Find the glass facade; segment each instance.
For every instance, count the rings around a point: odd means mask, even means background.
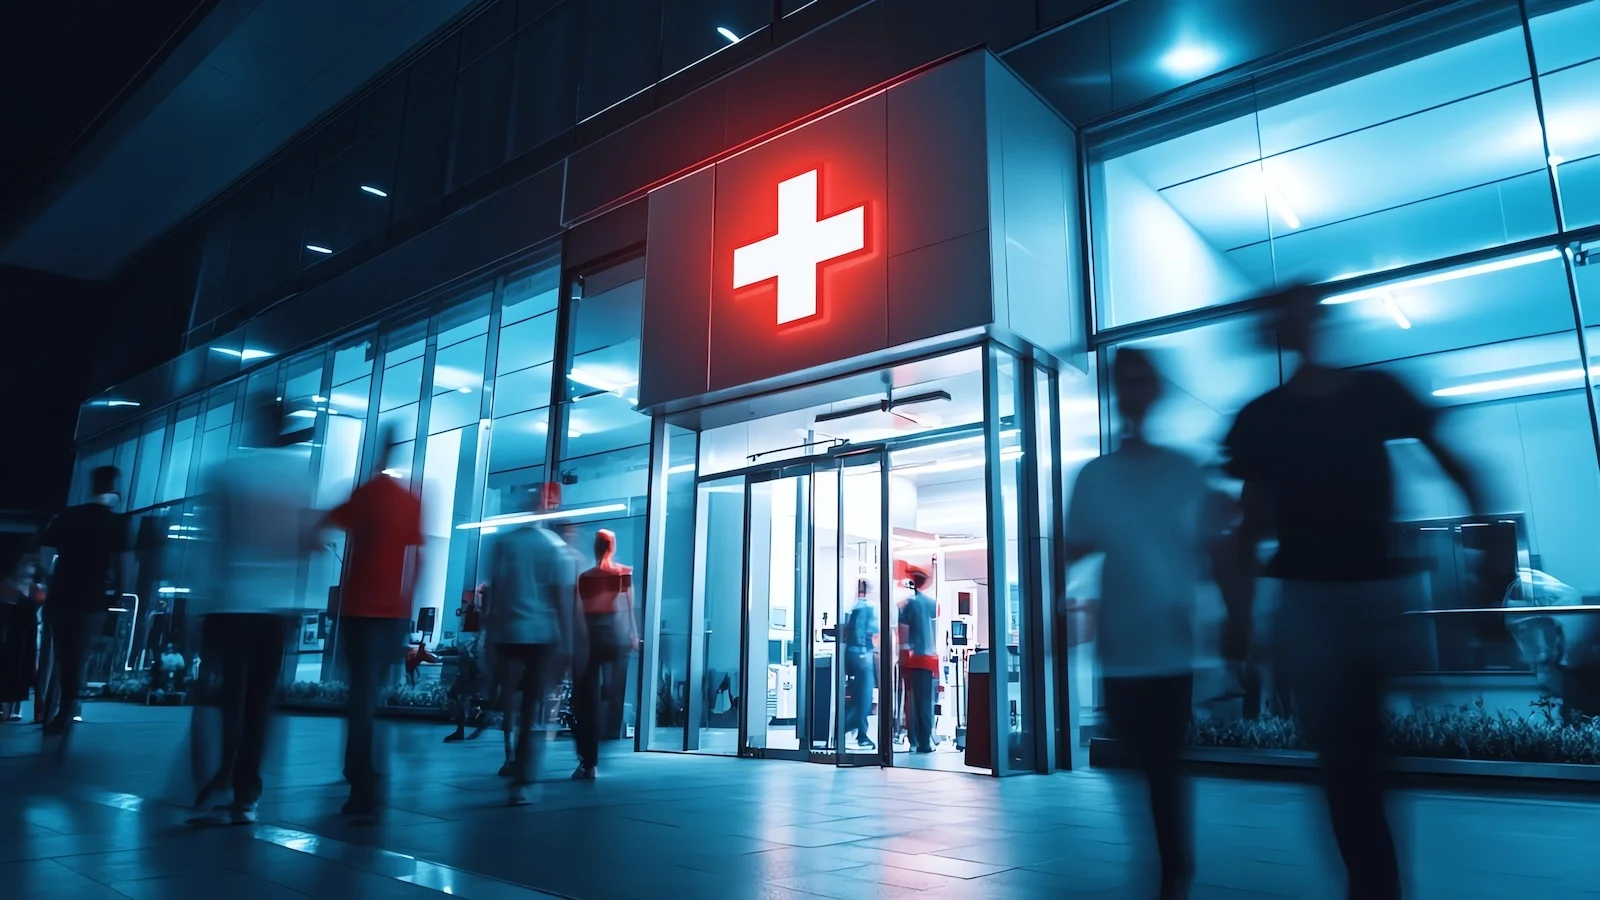
[[[313,347],[294,346],[270,312],[170,363],[170,405],[92,436],[80,447],[74,501],[94,465],[119,465],[138,534],[137,598],[107,641],[102,673],[138,670],[163,639],[192,657],[199,591],[195,502],[208,470],[235,452],[245,407],[267,392],[289,404],[324,509],[382,468],[421,494],[426,517],[414,640],[448,650],[461,626],[456,610],[480,585],[497,518],[542,511],[546,484],[560,485],[558,529],[585,554],[602,527],[617,535],[616,561],[634,568],[641,653],[607,676],[622,690],[601,732],[648,749],[1019,773],[1078,764],[1101,705],[1090,604],[1099,588],[1093,559],[1067,566],[1055,543],[1077,471],[1117,441],[1103,361],[1123,345],[1157,349],[1174,389],[1150,421],[1150,436],[1211,465],[1235,412],[1294,371],[1252,296],[1296,282],[1336,283],[1330,335],[1339,364],[1390,372],[1441,407],[1441,433],[1492,480],[1493,523],[1481,529],[1419,446],[1392,447],[1402,521],[1395,537],[1429,569],[1410,621],[1422,648],[1391,699],[1400,723],[1488,716],[1502,723],[1546,709],[1556,748],[1600,710],[1600,615],[1506,616],[1506,585],[1536,585],[1587,606],[1600,591],[1600,568],[1586,548],[1600,504],[1600,429],[1591,341],[1600,338],[1600,280],[1588,258],[1600,230],[1600,55],[1584,37],[1600,26],[1600,0],[1473,0],[1423,12],[1083,130],[1084,280],[1061,293],[1095,325],[1087,353],[1065,361],[996,329],[922,356],[860,359],[831,380],[652,416],[639,410],[644,257],[568,271],[548,251],[393,311]],[[663,78],[781,23],[806,2],[498,3],[361,103],[354,143],[310,142],[317,160],[297,175],[285,162],[263,204],[303,181],[338,245],[382,229]],[[1195,740],[1210,748],[1264,746],[1277,723],[1271,680],[1238,688],[1215,651],[1224,611],[1215,588],[1201,587]],[[337,534],[299,572],[295,683],[339,680],[337,603],[345,546]],[[933,755],[909,753],[923,697],[917,671],[930,671]],[[857,608],[877,616],[870,663],[851,656]],[[1402,753],[1451,755],[1415,727],[1397,737]],[[244,255],[222,285],[271,283]],[[242,214],[233,241],[252,240],[279,219]],[[912,617],[920,581],[930,603],[927,645]],[[335,200],[333,186],[356,179],[381,189]],[[580,30],[605,51],[580,55],[568,45]],[[1486,558],[1503,583],[1474,580]],[[1213,473],[1218,492],[1236,495],[1239,486]]]
[[[1595,281],[1585,248],[1595,219],[1593,174],[1600,147],[1593,89],[1597,51],[1574,36],[1600,22],[1600,3],[1460,3],[1088,137],[1101,347],[1140,346],[1160,351],[1174,395],[1152,420],[1152,436],[1215,463],[1218,443],[1241,405],[1284,381],[1296,365],[1244,298],[1293,282],[1349,282],[1332,290],[1328,343],[1338,365],[1390,372],[1440,408],[1439,432],[1489,483],[1490,522],[1475,521],[1429,455],[1415,443],[1391,445],[1399,520],[1395,540],[1425,568],[1409,618],[1417,649],[1391,694],[1396,750],[1409,755],[1596,762],[1571,756],[1594,713],[1589,684],[1596,618],[1582,611],[1521,618],[1503,612],[1510,603],[1558,596],[1583,607],[1600,591],[1600,573],[1585,545],[1600,507],[1591,344]],[[1214,656],[1198,679],[1196,740],[1208,747],[1272,746],[1275,703],[1270,687],[1246,689],[1242,722],[1237,697]],[[1518,757],[1470,736],[1484,719],[1529,739]],[[1220,598],[1204,602],[1203,629],[1220,624]],[[1562,709],[1541,731],[1527,716]]]

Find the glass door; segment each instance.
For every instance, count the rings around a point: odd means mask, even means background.
[[[888,587],[881,576],[885,527],[883,452],[874,450],[751,473],[746,476],[745,587],[745,695],[742,754],[848,765],[880,765],[889,760],[889,711],[879,712],[884,672]]]

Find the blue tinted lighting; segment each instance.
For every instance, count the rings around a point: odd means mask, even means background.
[[[373,186],[367,185],[361,185],[360,189],[365,192],[378,197],[383,198],[388,197],[388,193],[385,191]]]
[[[1188,78],[1210,73],[1215,70],[1222,57],[1221,53],[1214,47],[1203,44],[1182,42],[1159,59],[1159,66],[1169,74],[1177,77]]]
[[[720,35],[731,43],[736,43],[740,40],[739,36],[728,28],[719,26],[716,30]]]
[[[304,246],[310,251],[321,254],[330,254],[334,251],[330,249],[319,245],[308,244]]]

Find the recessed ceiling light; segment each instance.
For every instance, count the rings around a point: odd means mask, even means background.
[[[735,33],[728,28],[719,26],[716,32],[731,43],[737,43],[741,38]]]
[[[321,254],[332,254],[333,250],[320,245],[310,244],[306,244],[305,248],[309,251]]]
[[[361,185],[360,190],[367,193],[381,198],[385,198],[389,196],[387,192],[371,185]]]
[[[1160,58],[1158,65],[1169,74],[1178,77],[1194,77],[1215,71],[1223,56],[1214,46],[1185,41],[1179,44]]]

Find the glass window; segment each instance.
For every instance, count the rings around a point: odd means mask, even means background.
[[[509,325],[502,324],[496,368],[500,374],[518,371],[553,360],[557,314],[551,312]]]
[[[416,612],[428,607],[435,608],[436,629],[458,608],[462,592],[476,587],[467,578],[469,553],[477,546],[478,530],[457,527],[477,520],[471,505],[480,445],[478,424],[473,425],[433,434],[427,440],[422,487],[424,558],[430,562],[422,567],[414,604]],[[431,644],[440,639],[438,632],[420,635],[420,639]]]
[[[502,315],[502,327],[547,312],[554,312],[558,307],[559,269],[556,265],[545,264],[509,277],[505,286]]]
[[[1535,0],[1529,3],[1530,27],[1540,80],[1551,163],[1558,175],[1567,228],[1576,228],[1600,223],[1600,112],[1594,99],[1600,95],[1600,48],[1592,38],[1600,29],[1600,0],[1574,4],[1566,0]]]
[[[423,372],[423,359],[417,358],[392,366],[385,370],[381,390],[379,408],[381,412],[406,404],[415,402],[419,399]]]
[[[129,510],[143,509],[154,504],[156,499],[159,471],[166,438],[166,416],[158,416],[144,426],[146,430],[140,439],[138,458],[132,478],[130,498],[127,506]]]
[[[661,0],[596,0],[582,5],[585,11],[583,67],[579,90],[579,120],[586,119],[648,87],[657,79],[661,48]]]
[[[998,435],[999,486],[1001,499],[1001,519],[991,525],[997,541],[991,547],[994,568],[1003,587],[993,598],[996,620],[992,625],[994,646],[1005,646],[1003,679],[999,678],[998,661],[993,661],[1002,714],[1001,739],[1008,748],[1008,768],[1013,773],[1034,770],[1033,707],[1030,699],[1037,662],[1030,648],[1036,615],[1025,601],[1025,597],[1043,597],[1036,584],[1024,593],[1023,548],[1023,467],[1026,463],[1020,420],[1025,411],[1021,384],[1023,366],[1011,353],[995,349],[999,420],[990,428],[990,435]]]
[[[373,337],[369,335],[357,339],[353,342],[335,349],[333,356],[333,373],[331,384],[340,385],[372,374],[374,353]]]
[[[684,694],[690,650],[689,634],[694,584],[694,529],[667,527],[660,530],[663,540],[659,583],[650,586],[651,598],[643,613],[654,616],[656,633],[655,670],[651,674],[649,695],[641,697],[642,725],[646,730],[645,747],[652,750],[684,750],[686,710]],[[695,518],[697,435],[692,431],[670,425],[666,427],[667,484],[665,518],[668,523],[692,522]],[[651,628],[641,628],[640,635],[649,638]]]
[[[543,408],[549,406],[553,363],[547,363],[498,377],[495,382],[494,411],[497,417],[537,408]]]
[[[516,63],[513,120],[513,155],[535,148],[573,126],[575,122],[578,87],[578,53],[582,46],[578,28],[581,22],[581,4],[565,3],[536,20],[517,35],[515,45]]]
[[[720,50],[748,37],[754,32],[771,23],[772,5],[771,0],[666,0],[663,22],[663,77],[670,75]]]
[[[1522,30],[1514,3],[1485,12],[1479,3],[1470,21],[1456,8],[1407,23],[1417,40],[1402,40],[1386,33],[1336,59],[1317,57],[1207,101],[1198,108],[1173,112],[1168,126],[1129,125],[1123,135],[1105,135],[1091,152],[1091,194],[1097,214],[1096,244],[1101,326],[1121,325],[1231,301],[1296,280],[1326,281],[1483,249],[1552,232],[1555,224]],[[1454,38],[1455,28],[1469,24],[1476,30]]]
[[[479,295],[453,306],[436,317],[434,327],[438,336],[437,347],[446,348],[473,337],[486,334],[488,329],[489,310],[492,299],[492,291],[486,290]]]
[[[433,396],[429,416],[429,434],[435,434],[477,422],[481,414],[487,336],[478,336],[438,351],[435,358]]]
[[[179,412],[176,424],[173,430],[172,451],[163,477],[159,502],[164,503],[182,499],[188,496],[189,478],[192,459],[195,454],[195,445],[198,420],[198,407],[190,407]]]

